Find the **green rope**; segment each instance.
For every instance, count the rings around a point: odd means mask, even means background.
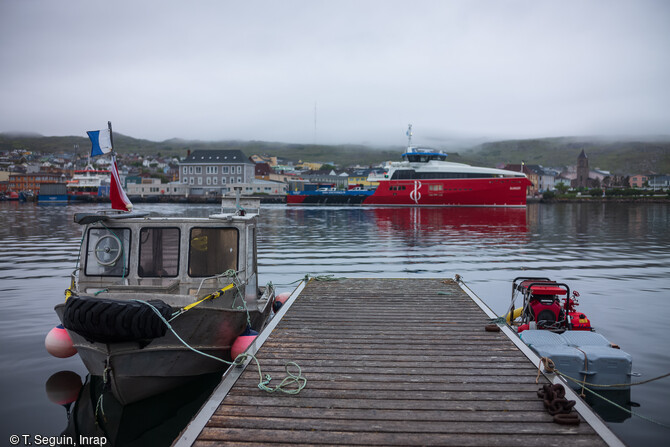
[[[250,358],[256,362],[259,378],[258,388],[269,393],[273,393],[279,391],[286,394],[295,395],[299,393],[306,387],[307,379],[302,374],[301,368],[296,362],[290,361],[285,364],[285,369],[287,376],[278,385],[273,388],[268,386],[272,378],[269,374],[266,374],[264,379],[258,359],[254,355],[244,353],[237,356],[235,360],[237,365],[238,359],[240,363]],[[290,366],[294,366],[298,369],[297,374],[292,373],[289,369]],[[297,388],[289,389],[285,389],[286,385],[296,384]]]
[[[259,374],[259,389],[271,393],[278,391],[288,394],[298,394],[306,385],[307,380],[302,375],[301,369],[297,363],[290,361],[284,366],[288,375],[278,386],[271,388],[267,386],[272,379],[267,373],[264,381],[259,361],[254,355],[246,353],[239,354],[232,362],[203,352],[191,346],[181,338],[171,325],[153,305],[143,300],[135,299],[133,301],[144,304],[150,307],[153,311],[163,322],[166,326],[184,346],[196,353],[228,365],[240,365],[248,358],[252,358],[256,363]],[[289,371],[289,365],[295,365],[298,369],[297,376]],[[297,388],[287,390],[283,387],[294,383],[298,384]]]
[[[325,281],[323,282],[332,281],[337,281],[342,279],[346,279],[347,278],[339,277],[335,277],[334,274],[320,275],[310,276],[312,275],[307,274],[305,277],[305,281],[310,281],[308,280],[313,279],[316,281]]]
[[[341,280],[347,278],[341,277],[335,277],[334,274],[318,275],[306,274],[303,278],[287,283],[279,283],[275,286],[285,287],[294,285],[301,282],[307,282],[311,279],[314,279],[316,281],[336,281]]]
[[[490,323],[492,324],[505,325],[507,324],[507,321],[505,317],[496,317],[498,318],[490,319]]]
[[[587,382],[583,380],[576,379],[565,374],[555,369],[554,372],[572,381],[581,385],[585,385],[589,387],[600,388],[618,388],[634,386],[648,383],[670,376],[670,372],[663,375],[642,381],[638,382],[627,383],[621,384],[596,384]]]

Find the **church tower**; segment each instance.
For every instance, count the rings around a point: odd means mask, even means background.
[[[589,187],[589,171],[590,173],[588,158],[585,153],[583,149],[578,157],[577,170],[576,187]]]

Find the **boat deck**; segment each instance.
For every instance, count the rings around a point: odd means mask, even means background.
[[[494,314],[467,288],[452,280],[428,279],[343,279],[326,282],[311,280],[300,293],[295,292],[254,346],[263,371],[273,377],[271,387],[285,378],[284,363],[295,360],[301,367],[308,384],[298,395],[271,394],[258,389],[259,376],[255,364],[232,369],[175,445],[179,446],[248,445],[451,445],[494,446],[567,445],[576,446],[623,445],[586,404],[578,400],[581,423],[576,426],[556,425],[537,396],[537,364],[533,353],[508,330],[487,333],[484,329]],[[540,376],[540,384],[549,382],[547,378]],[[574,399],[572,391],[568,391],[567,399]]]

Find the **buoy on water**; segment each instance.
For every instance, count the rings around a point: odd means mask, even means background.
[[[247,326],[246,330],[236,339],[231,347],[231,356],[232,360],[234,360],[249,347],[258,336],[258,332],[254,330]]]
[[[67,331],[62,324],[60,324],[54,328],[45,336],[45,346],[48,352],[53,356],[60,358],[67,358],[72,356],[77,353],[77,351]]]
[[[70,371],[59,371],[51,376],[45,384],[47,397],[52,402],[59,405],[67,406],[76,400],[79,394],[82,384],[81,378],[77,373]]]
[[[274,312],[277,312],[289,298],[291,294],[289,292],[285,292],[275,296],[275,299],[273,304],[273,308]]]

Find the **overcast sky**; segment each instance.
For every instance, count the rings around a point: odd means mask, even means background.
[[[15,131],[36,132],[46,135],[82,135],[112,122],[115,132],[156,141],[172,138],[211,140],[232,139],[316,143],[404,144],[407,123],[414,124],[414,142],[428,145],[459,138],[520,138],[571,135],[670,134],[670,0],[450,1],[294,1],[0,0],[0,132]]]

